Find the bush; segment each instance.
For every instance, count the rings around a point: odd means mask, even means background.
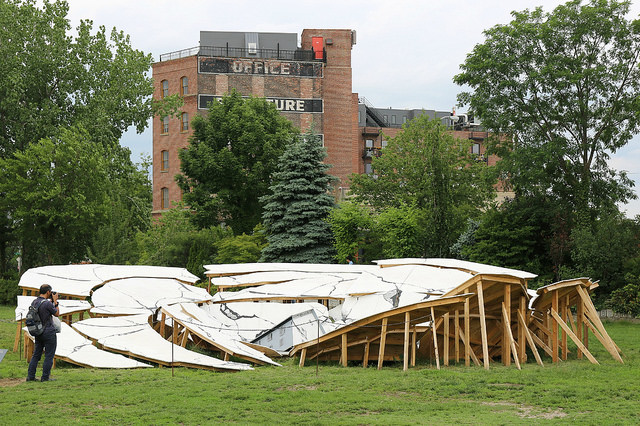
[[[610,298],[606,301],[605,306],[611,309],[615,312],[623,314],[631,315],[635,317],[640,317],[640,277],[629,274],[624,279],[629,283],[623,287],[612,292]]]
[[[0,304],[13,305],[15,306],[17,303],[17,297],[20,293],[20,289],[17,284],[18,284],[18,279],[0,279]]]

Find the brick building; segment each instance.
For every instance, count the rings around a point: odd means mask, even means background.
[[[484,154],[482,143],[487,134],[479,131],[472,121],[462,116],[454,123],[450,113],[430,110],[407,110],[375,108],[352,91],[351,51],[356,41],[355,32],[347,29],[304,29],[300,45],[296,33],[254,33],[201,31],[199,47],[161,55],[159,62],[153,64],[154,94],[155,99],[178,93],[185,99],[180,117],[156,117],[153,122],[153,213],[158,214],[183,197],[173,177],[180,172],[178,151],[187,146],[191,135],[190,120],[197,114],[205,113],[209,102],[235,89],[244,96],[259,96],[273,102],[283,115],[304,132],[313,126],[314,131],[321,135],[328,154],[326,162],[332,165],[330,172],[341,180],[337,189],[338,195],[345,195],[349,174],[370,172],[371,157],[379,154],[385,143],[381,135],[393,136],[399,131],[403,123],[420,114],[426,113],[449,122],[458,137],[474,139],[474,148],[480,156]]]

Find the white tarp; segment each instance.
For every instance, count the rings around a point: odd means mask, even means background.
[[[224,264],[204,265],[206,275],[236,275],[261,272],[303,272],[328,273],[350,273],[366,271],[379,268],[374,265],[359,265],[337,264],[318,264],[296,263],[244,263],[242,264]]]
[[[80,300],[74,300],[58,299],[59,305],[59,314],[62,315],[78,312],[88,311],[92,306],[88,301]],[[25,318],[29,307],[36,298],[35,296],[17,296],[17,306],[15,310],[15,318],[17,322]]]
[[[441,297],[426,294],[399,290],[391,290],[385,293],[380,293],[346,298],[344,303],[332,309],[329,314],[333,320],[344,324],[348,324],[361,319],[383,312],[397,308],[429,300],[433,300]]]
[[[264,363],[279,366],[281,366],[262,353],[244,344],[238,334],[224,328],[221,325],[213,316],[193,303],[183,303],[169,306],[164,306],[161,310],[198,336],[218,348],[233,355],[255,362],[262,364]]]
[[[405,258],[401,259],[389,259],[374,261],[378,265],[387,267],[391,265],[406,265],[410,264],[431,266],[443,268],[458,269],[462,271],[469,271],[474,274],[480,274],[503,275],[524,279],[531,279],[536,277],[537,275],[524,271],[506,268],[466,261],[456,259],[442,258],[431,258],[427,259],[419,258]]]
[[[232,287],[236,287],[271,284],[275,284],[292,281],[293,280],[322,278],[328,274],[335,275],[339,275],[345,278],[355,278],[363,271],[337,272],[331,272],[327,273],[315,272],[285,271],[269,271],[265,272],[259,272],[225,276],[211,278],[211,284],[217,286]]]
[[[158,278],[168,278],[190,283],[198,282],[198,277],[188,272],[185,268],[152,266],[125,265],[78,264],[76,265],[52,265],[28,269],[22,276],[18,285],[23,288],[39,289],[42,284],[50,284],[53,290],[62,294],[83,297],[89,296],[92,289],[109,281],[135,277]]]
[[[109,282],[93,292],[92,299],[93,307],[90,312],[97,315],[118,315],[153,314],[161,306],[178,303],[189,302],[201,303],[214,299],[205,289],[183,283],[174,279],[154,278],[127,278]]]
[[[123,353],[147,360],[168,365],[173,362],[178,365],[234,371],[252,370],[252,366],[242,363],[225,361],[185,349],[166,340],[150,327],[148,320],[148,315],[134,315],[130,316],[103,318],[92,318],[74,323],[73,328],[109,350]]]
[[[130,359],[122,355],[109,352],[99,349],[93,345],[92,341],[84,337],[64,322],[62,324],[61,331],[57,336],[56,357],[60,358],[68,362],[86,367],[115,369],[144,368],[153,366],[134,360]],[[31,340],[34,339],[30,336]]]

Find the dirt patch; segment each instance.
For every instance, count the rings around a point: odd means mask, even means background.
[[[13,387],[25,382],[25,378],[8,378],[4,379],[0,379],[0,387]]]
[[[527,405],[508,402],[482,402],[481,405],[496,406],[505,406],[517,408],[518,412],[517,415],[522,418],[531,419],[550,419],[566,417],[567,414],[560,409],[553,410],[547,409],[540,409],[542,408]]]

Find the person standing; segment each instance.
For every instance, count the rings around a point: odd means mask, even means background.
[[[35,381],[36,370],[44,349],[45,355],[41,380],[43,382],[52,380],[50,374],[57,345],[57,338],[55,328],[51,318],[59,315],[58,301],[58,294],[52,291],[52,287],[47,284],[43,284],[40,288],[38,298],[32,302],[33,307],[39,304],[38,311],[40,318],[44,328],[41,335],[35,337],[35,344],[31,360],[28,369],[27,381]]]

